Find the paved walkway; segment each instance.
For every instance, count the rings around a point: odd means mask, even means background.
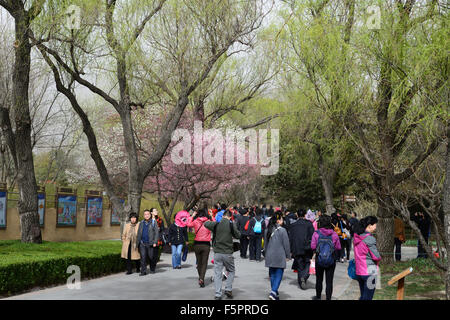
[[[214,285],[211,280],[213,273],[213,265],[209,264],[204,288],[200,288],[197,283],[198,279],[195,264],[195,253],[189,253],[187,261],[182,264],[182,270],[173,270],[171,264],[171,255],[163,253],[157,266],[156,273],[141,277],[136,273],[129,275],[122,273],[91,280],[81,281],[81,289],[68,289],[66,285],[45,289],[11,297],[7,299],[42,300],[50,299],[59,300],[94,300],[98,299],[113,300],[117,299],[146,300],[160,299],[167,300],[214,300]],[[236,269],[236,274],[233,285],[234,300],[267,300],[270,289],[270,283],[268,275],[268,268],[264,267],[264,262],[251,262],[247,259],[240,258],[238,252],[234,253]],[[297,283],[297,274],[291,270],[292,260],[288,264],[279,290],[281,299],[298,300],[310,300],[315,293],[315,275],[310,276],[307,285],[307,290],[300,289]],[[344,263],[337,263],[334,280],[333,299],[344,300],[353,300],[359,298],[359,291],[356,281],[350,279],[347,274],[348,262]],[[403,250],[409,252],[403,256],[407,259],[414,250]],[[211,250],[210,259],[214,256]]]

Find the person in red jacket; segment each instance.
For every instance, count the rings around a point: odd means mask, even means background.
[[[208,213],[206,209],[203,208],[195,212],[192,216],[188,218],[187,225],[189,227],[193,227],[195,234],[194,242],[194,246],[193,246],[197,261],[197,269],[199,278],[198,282],[200,287],[204,287],[204,281],[207,268],[208,261],[210,249],[211,231],[204,226],[204,222],[212,220]]]

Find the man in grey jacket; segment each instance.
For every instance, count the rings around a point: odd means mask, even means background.
[[[154,259],[158,259],[157,254],[155,258],[155,256],[153,248],[157,246],[159,237],[159,230],[158,225],[156,220],[151,219],[151,215],[150,210],[144,210],[144,220],[139,225],[137,237],[137,241],[141,258],[141,271],[140,276],[146,276],[147,258],[152,262]],[[151,263],[150,262],[150,266],[155,266],[157,263]],[[155,273],[154,269],[149,272],[151,273]]]
[[[215,299],[218,300],[222,299],[222,276],[223,266],[228,272],[228,274],[225,285],[225,294],[229,299],[233,298],[232,291],[232,285],[235,274],[235,267],[233,253],[233,238],[239,239],[241,235],[236,226],[231,220],[232,214],[229,210],[226,210],[220,222],[207,221],[203,224],[207,229],[211,230],[213,234],[214,266]]]

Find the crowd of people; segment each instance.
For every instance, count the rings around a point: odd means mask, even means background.
[[[351,248],[353,243],[356,269],[356,279],[360,285],[361,300],[371,300],[375,291],[374,280],[381,257],[376,246],[376,239],[372,235],[376,228],[377,218],[372,216],[358,220],[354,212],[349,219],[345,214],[334,213],[328,216],[320,211],[291,210],[283,206],[277,207],[263,205],[242,207],[238,204],[233,207],[222,204],[215,204],[210,210],[205,206],[193,209],[191,213],[184,211],[178,212],[173,223],[166,229],[155,208],[144,211],[144,219],[139,222],[136,214],[131,214],[122,236],[123,245],[122,256],[127,262],[127,274],[132,274],[132,260],[136,265],[136,271],[142,276],[146,275],[148,259],[150,272],[154,274],[161,246],[167,245],[171,247],[173,269],[181,269],[181,264],[186,258],[189,241],[188,228],[195,233],[193,248],[196,259],[199,287],[205,287],[205,278],[211,247],[213,254],[215,299],[222,299],[222,287],[225,280],[224,294],[228,298],[233,298],[232,288],[235,272],[233,253],[239,250],[241,258],[257,263],[264,260],[269,273],[271,291],[267,298],[279,301],[279,290],[288,261],[292,261],[292,270],[297,273],[299,287],[305,291],[310,274],[315,274],[315,294],[311,299],[320,300],[322,296],[323,282],[325,277],[325,295],[327,300],[331,300],[333,289],[333,281],[336,264],[349,262]]]

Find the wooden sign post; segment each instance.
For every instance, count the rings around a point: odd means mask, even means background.
[[[398,282],[397,293],[397,300],[403,300],[404,296],[404,283],[405,277],[411,273],[412,273],[413,269],[412,267],[411,267],[407,269],[398,274],[389,280],[388,283],[389,286],[395,283],[396,282]]]

